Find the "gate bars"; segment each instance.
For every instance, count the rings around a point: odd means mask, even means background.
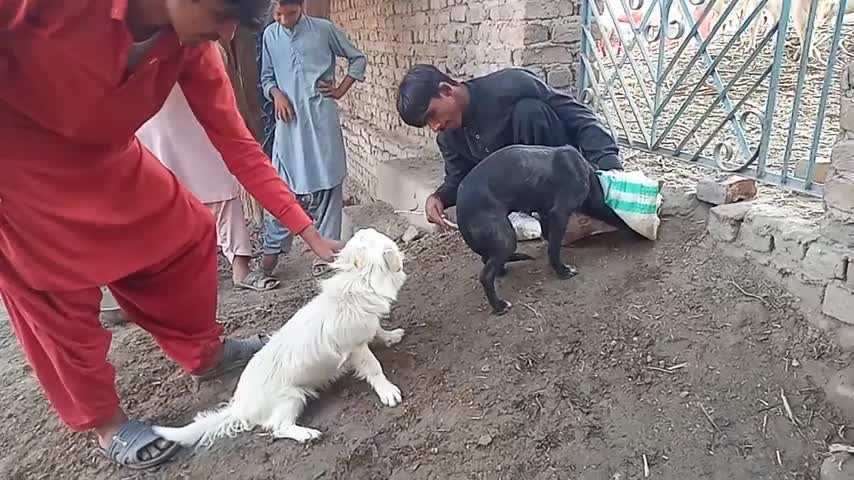
[[[582,30],[578,80],[579,99],[598,111],[622,146],[713,167],[722,172],[736,172],[810,194],[821,194],[821,184],[816,178],[816,159],[828,160],[835,132],[838,109],[832,92],[842,32],[852,27],[845,23],[848,0],[582,0]],[[808,11],[808,19],[800,20]]]

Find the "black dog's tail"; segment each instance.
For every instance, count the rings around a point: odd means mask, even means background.
[[[533,260],[535,259],[531,256],[526,254],[520,253],[513,253],[508,261],[509,262],[513,262],[524,261]]]

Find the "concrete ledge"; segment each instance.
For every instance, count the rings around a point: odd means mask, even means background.
[[[394,213],[394,209],[389,203],[379,201],[345,207],[342,220],[342,239],[346,241],[358,230],[371,227],[395,240],[409,243],[423,233],[400,215]]]
[[[427,221],[424,215],[424,204],[426,200],[442,182],[444,177],[443,164],[441,158],[428,156],[387,161],[377,165],[377,175],[378,179],[375,198],[392,206],[394,210],[405,212],[413,212],[401,214],[408,222],[419,228],[432,230],[434,228]],[[453,219],[453,209],[449,209],[448,216]]]

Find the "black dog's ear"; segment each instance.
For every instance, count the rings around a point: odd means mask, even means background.
[[[403,254],[396,250],[392,249],[388,249],[383,252],[383,258],[388,269],[393,272],[396,273],[401,271],[403,266]]]

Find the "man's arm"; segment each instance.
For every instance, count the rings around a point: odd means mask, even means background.
[[[618,154],[619,150],[615,140],[599,120],[595,113],[586,106],[579,102],[569,95],[554,90],[528,70],[513,69],[512,79],[505,85],[514,91],[506,93],[517,100],[526,97],[540,99],[549,105],[560,118],[570,137],[586,159],[603,170],[621,169],[622,167]]]
[[[335,98],[340,98],[345,95],[356,81],[364,82],[367,63],[366,57],[335,24],[329,21],[330,37],[330,48],[336,57],[348,58],[348,74],[337,87],[330,85],[322,87],[325,95],[330,95]]]
[[[437,138],[439,149],[443,157],[445,166],[445,176],[443,184],[438,188],[434,194],[442,203],[445,209],[455,206],[457,198],[457,191],[460,183],[473,167],[466,159],[453,150],[449,143],[446,133],[440,133]]]
[[[220,153],[227,167],[245,189],[267,210],[278,219],[297,236],[313,223],[299,205],[295,196],[277,173],[249,131],[237,108],[236,101],[222,58],[212,42],[192,49],[179,82],[193,112],[205,130],[212,143]]]

